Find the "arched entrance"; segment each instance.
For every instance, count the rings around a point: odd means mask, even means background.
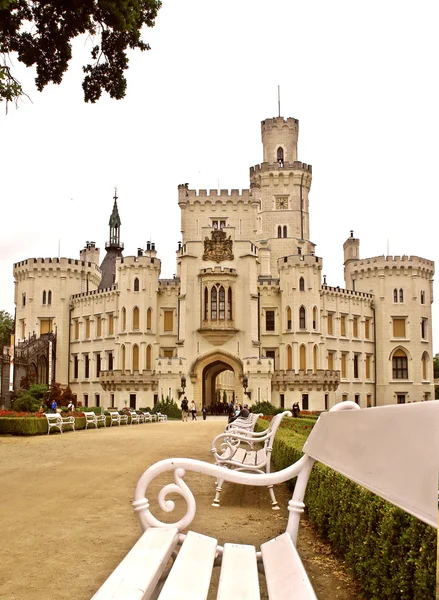
[[[242,361],[236,357],[223,351],[216,351],[200,358],[194,363],[192,371],[190,375],[193,386],[193,395],[198,408],[206,406],[210,413],[215,403],[222,402],[226,398],[229,403],[232,399],[237,402],[242,401],[242,384],[243,370]]]

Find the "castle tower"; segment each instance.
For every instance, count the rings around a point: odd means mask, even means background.
[[[105,246],[106,250],[106,255],[101,265],[102,278],[98,289],[102,289],[110,287],[115,283],[116,273],[116,260],[121,257],[124,246],[120,241],[120,231],[121,221],[118,210],[117,201],[117,190],[115,190],[113,210],[109,222],[110,231],[109,242],[108,241]]]
[[[89,263],[93,263],[99,266],[100,262],[100,249],[96,247],[95,242],[91,241],[86,241],[85,247],[80,251],[80,259],[85,262]]]
[[[353,274],[347,269],[347,262],[354,260],[359,260],[360,256],[360,241],[358,238],[354,238],[353,231],[350,231],[350,237],[344,242],[343,246],[344,256],[345,278],[345,284],[347,289],[355,290],[355,277],[347,276],[348,270],[351,275]]]
[[[267,163],[280,163],[297,161],[297,150],[299,127],[299,123],[297,119],[291,118],[276,117],[276,118],[263,120],[261,126],[263,149],[263,161]]]

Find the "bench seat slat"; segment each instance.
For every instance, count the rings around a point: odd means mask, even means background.
[[[145,600],[150,597],[178,542],[178,530],[174,528],[150,528],[142,536],[135,545],[92,598],[92,600]]]
[[[267,584],[270,600],[317,600],[316,596],[307,575],[298,553],[289,534],[285,533],[261,545],[261,549]]]
[[[232,544],[227,543],[224,547],[217,599],[218,600],[229,600],[233,598],[235,600],[260,600],[259,584],[255,546]]]
[[[244,462],[247,452],[246,450],[242,448],[238,448],[234,454],[232,460],[235,461],[242,463]]]
[[[217,546],[217,540],[207,536],[189,531],[176,558],[175,562],[159,596],[159,600],[205,600],[207,597]]]

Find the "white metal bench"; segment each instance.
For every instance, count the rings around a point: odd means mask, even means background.
[[[119,426],[123,423],[128,424],[128,416],[126,415],[121,415],[118,411],[110,410],[109,409],[110,421],[110,426],[114,425],[115,424]]]
[[[233,421],[226,426],[225,431],[236,428],[245,429],[253,432],[257,421],[259,417],[263,416],[263,413],[250,413],[248,417],[241,417],[239,416]]]
[[[142,412],[144,419],[145,422],[152,422],[152,416],[150,412]]]
[[[75,432],[75,419],[73,416],[67,417],[63,417],[58,413],[44,413],[47,420],[48,425],[48,429],[47,433],[50,434],[51,429],[58,429],[62,434],[65,427],[71,427]]]
[[[167,421],[167,415],[159,412],[155,414],[157,414],[157,420],[160,421]]]
[[[258,571],[264,573],[270,600],[315,600],[315,595],[296,548],[299,523],[304,507],[303,500],[309,476],[315,460],[319,461],[430,525],[437,528],[437,506],[436,502],[439,446],[439,401],[361,409],[354,402],[343,402],[320,416],[303,448],[304,454],[296,463],[281,471],[267,474],[245,473],[191,459],[165,459],[149,467],[138,481],[133,505],[139,516],[144,533],[135,545],[94,596],[94,600],[135,600],[155,598],[160,594],[160,600],[206,600],[213,566],[221,566],[217,598],[223,600],[260,600]],[[293,497],[288,504],[289,516],[285,533],[262,544],[260,551],[252,546],[230,543],[220,546],[214,538],[192,532],[183,534],[193,520],[196,512],[195,498],[184,480],[186,470],[243,485],[266,486],[288,481],[297,476]],[[187,504],[187,513],[173,524],[163,523],[152,514],[145,494],[149,485],[158,476],[168,471],[173,472],[175,482],[165,486],[158,495],[159,506],[168,513],[174,510],[174,502],[167,500],[167,494],[180,495]],[[170,570],[167,563],[170,557],[175,558]]]
[[[130,419],[130,423],[133,424],[139,424],[140,422],[140,417],[135,410],[131,410],[129,411]]]
[[[98,429],[99,425],[99,423],[103,423],[104,427],[106,427],[106,419],[105,415],[98,415],[96,414],[92,411],[84,411],[85,421],[85,429],[89,429],[87,428],[92,425],[97,429]]]

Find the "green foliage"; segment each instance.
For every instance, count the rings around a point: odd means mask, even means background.
[[[13,409],[17,411],[30,412],[37,412],[45,399],[48,388],[47,385],[41,384],[33,384],[26,390],[22,390],[18,393],[17,397],[13,402]]]
[[[5,434],[23,436],[30,435],[47,434],[47,421],[44,416],[40,418],[25,418],[3,417],[0,418],[0,434]]]
[[[170,418],[181,419],[182,414],[181,410],[178,406],[173,400],[172,398],[166,397],[165,400],[162,395],[162,400],[155,405],[151,412],[156,413],[166,414]]]
[[[227,394],[226,390],[223,390],[223,394],[222,399],[223,399],[223,403],[227,403]]]
[[[435,379],[439,379],[439,354],[436,354],[433,359],[434,373],[434,377]]]
[[[94,412],[95,414],[100,415],[102,414],[102,407],[81,407],[81,411],[85,413],[86,412]]]
[[[14,320],[12,316],[8,312],[4,310],[0,310],[0,346],[10,346],[10,337],[14,330]],[[1,96],[2,84],[2,69],[0,66],[0,94]]]
[[[73,2],[65,0],[54,2],[36,2],[32,0],[0,0],[0,54],[6,56],[13,52],[17,54],[18,60],[28,67],[36,66],[36,85],[39,92],[50,82],[60,84],[72,57],[72,40],[85,33],[93,44],[91,51],[92,62],[83,67],[85,77],[82,85],[86,102],[94,102],[100,98],[102,91],[107,91],[112,98],[119,99],[124,97],[126,92],[126,79],[124,73],[128,66],[127,49],[150,50],[149,45],[141,40],[143,26],[153,27],[161,4],[160,0],[99,0],[95,2]],[[0,77],[0,101],[16,99],[22,92],[20,84],[11,76],[8,68],[3,64]]]
[[[361,584],[367,597],[371,600],[421,600],[435,597],[437,537],[434,529],[332,470],[320,464],[315,464],[311,472],[305,498],[309,518],[322,536],[330,541],[335,552],[342,557]],[[308,433],[304,431],[291,434],[290,428],[279,428],[274,441],[272,459],[277,470],[281,470],[299,459],[302,455],[301,450]],[[268,421],[259,419],[254,430],[264,430],[268,425]]]
[[[252,405],[252,409],[254,413],[261,413],[265,415],[274,415],[279,413],[284,412],[285,409],[276,407],[268,401],[263,401]]]

